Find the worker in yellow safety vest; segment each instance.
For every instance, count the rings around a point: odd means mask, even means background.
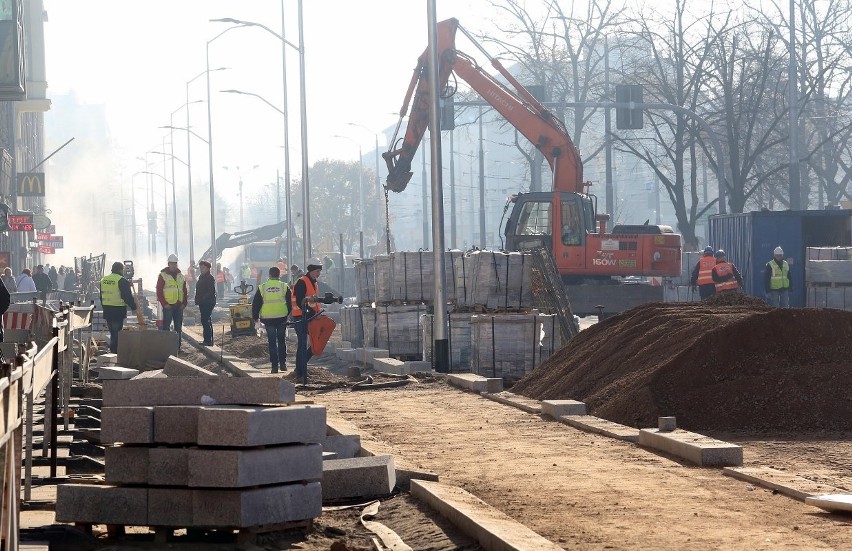
[[[161,329],[168,332],[173,322],[174,329],[178,334],[178,343],[181,344],[183,313],[188,301],[188,293],[185,278],[178,266],[178,256],[172,253],[168,258],[167,266],[159,274],[156,287],[156,293],[163,310]]]
[[[280,281],[280,272],[277,266],[273,266],[268,271],[269,279],[259,286],[252,300],[252,316],[255,322],[259,321],[263,323],[266,329],[272,373],[276,373],[286,371],[286,347],[285,334],[288,316],[290,309],[291,293],[287,283]]]
[[[776,307],[789,308],[790,304],[790,294],[791,284],[790,267],[788,263],[784,258],[784,250],[778,245],[773,252],[773,259],[766,263],[764,275],[764,285],[766,293],[766,297],[769,304]]]
[[[117,353],[118,337],[127,316],[127,307],[136,312],[137,305],[130,286],[130,282],[124,277],[124,264],[120,262],[114,262],[111,268],[111,273],[100,280],[100,297],[103,310],[103,316],[110,334],[110,342],[109,349],[111,353]]]

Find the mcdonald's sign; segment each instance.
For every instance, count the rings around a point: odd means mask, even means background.
[[[44,173],[17,173],[17,197],[45,197],[45,182]]]

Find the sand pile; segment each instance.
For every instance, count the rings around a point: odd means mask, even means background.
[[[537,399],[575,399],[585,401],[591,414],[632,426],[653,427],[661,415],[676,415],[680,427],[693,430],[739,431],[852,430],[852,392],[848,389],[852,374],[852,312],[826,309],[772,309],[758,299],[743,295],[723,296],[699,304],[673,304],[655,303],[636,307],[588,328],[512,388],[513,392]]]

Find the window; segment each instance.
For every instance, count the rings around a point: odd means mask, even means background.
[[[552,235],[551,203],[530,201],[523,204],[516,230],[516,235]]]
[[[562,245],[575,246],[582,244],[583,228],[582,214],[580,206],[576,201],[562,201],[561,206],[561,221],[562,225],[561,234]]]

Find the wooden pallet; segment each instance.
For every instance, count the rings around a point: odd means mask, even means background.
[[[256,542],[257,535],[266,533],[296,529],[303,529],[307,535],[313,530],[313,519],[247,527],[181,527],[143,526],[153,533],[153,541],[159,545],[164,545],[174,536],[174,532],[178,530],[186,530],[187,535],[198,540],[202,540],[206,537],[220,537],[224,533],[236,533],[236,543],[239,545]],[[128,527],[136,525],[110,524],[105,524],[108,537],[114,539],[126,535]],[[75,523],[76,526],[91,536],[95,524],[81,523]]]

